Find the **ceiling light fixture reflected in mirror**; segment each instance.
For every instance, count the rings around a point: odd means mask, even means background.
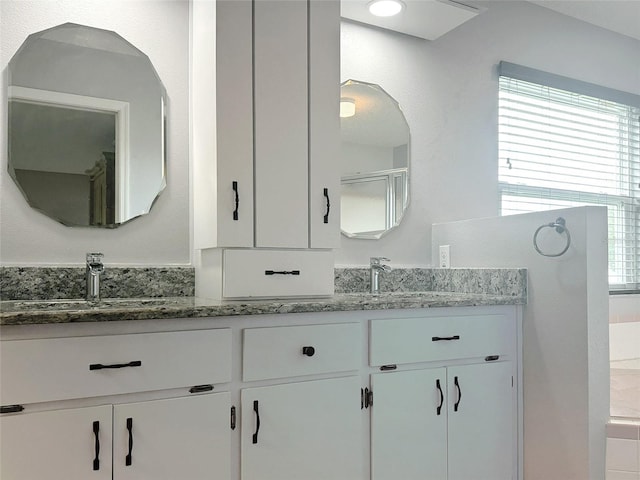
[[[402,11],[404,7],[404,3],[398,0],[374,0],[368,4],[368,8],[370,13],[376,16],[383,17],[388,17],[396,15]]]
[[[351,117],[355,115],[356,108],[354,99],[346,97],[342,97],[340,100],[340,117],[343,118]]]

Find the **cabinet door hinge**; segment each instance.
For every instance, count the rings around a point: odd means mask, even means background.
[[[0,406],[0,414],[11,413],[15,413],[22,412],[25,408],[21,405],[8,405],[4,406]]]
[[[369,408],[373,403],[373,392],[367,387],[366,386],[363,390],[361,387],[361,409]]]
[[[236,426],[236,408],[235,406],[231,406],[230,413],[230,426],[231,430],[235,430]]]

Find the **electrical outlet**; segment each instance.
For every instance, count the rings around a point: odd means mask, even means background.
[[[440,245],[439,248],[439,267],[442,268],[450,268],[450,245]]]

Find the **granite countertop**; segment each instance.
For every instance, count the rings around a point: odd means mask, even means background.
[[[262,299],[238,301],[219,301],[195,297],[105,299],[96,305],[78,299],[27,301],[17,300],[0,302],[0,325],[16,325],[160,319],[171,318],[189,318],[246,315],[370,310],[404,309],[461,306],[502,305],[520,305],[526,303],[526,297],[514,295],[499,295],[470,293],[430,292],[392,292],[373,295],[366,293],[345,293],[326,298],[302,299]]]

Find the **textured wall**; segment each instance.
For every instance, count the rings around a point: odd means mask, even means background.
[[[149,56],[166,88],[169,97],[167,143],[168,185],[155,204],[150,214],[113,230],[63,226],[29,207],[7,172],[6,121],[0,121],[0,236],[0,263],[4,265],[52,265],[84,263],[84,252],[101,251],[105,254],[105,264],[136,265],[187,265],[191,263],[190,240],[189,170],[189,81],[189,4],[187,0],[35,0],[1,0],[0,8],[0,66],[2,73],[0,88],[0,118],[6,118],[7,63],[29,34],[67,22],[72,22],[115,31]]]

